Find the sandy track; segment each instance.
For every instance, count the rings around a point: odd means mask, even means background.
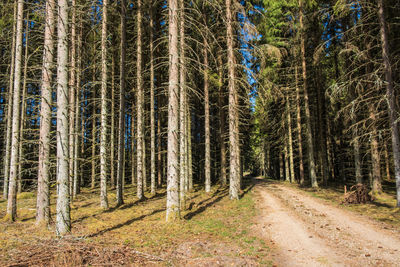
[[[311,197],[297,189],[291,188],[282,184],[256,181],[257,204],[261,212],[257,226],[262,235],[274,248],[275,261],[280,266],[400,266],[400,236],[399,231],[362,217],[350,212],[331,205],[319,199]]]

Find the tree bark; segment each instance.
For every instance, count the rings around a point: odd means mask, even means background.
[[[107,36],[108,6],[108,0],[103,0],[102,15],[102,26],[101,49],[102,72],[101,87],[101,116],[100,149],[100,206],[104,209],[108,209],[107,188],[107,178],[108,174],[107,161],[107,149],[108,118],[107,91]]]
[[[204,50],[204,88],[204,99],[205,121],[205,192],[207,193],[211,191],[211,165],[210,144],[210,118],[209,95],[209,87],[208,70],[209,66],[208,59],[208,50],[207,52],[208,46],[207,40],[204,36],[203,42]]]
[[[223,66],[222,57],[221,53],[219,53],[217,58],[218,66],[218,82],[219,96],[218,100],[219,108],[219,128],[220,140],[219,138],[220,144],[220,162],[221,160],[220,167],[220,181],[222,186],[226,186],[227,181],[226,164],[226,157],[225,134],[225,115],[224,108],[225,100],[224,102],[223,81]]]
[[[22,90],[21,111],[20,128],[19,133],[19,149],[18,156],[19,154],[18,165],[18,187],[17,192],[20,193],[22,192],[22,173],[24,157],[23,156],[23,146],[24,134],[26,109],[27,83],[27,75],[28,65],[29,57],[28,59],[29,43],[29,11],[26,18],[25,37],[25,48],[24,59],[23,82]]]
[[[14,1],[13,31],[12,36],[13,36],[11,52],[10,76],[9,83],[9,87],[7,103],[8,105],[7,110],[6,143],[5,151],[4,170],[4,174],[3,195],[3,199],[8,199],[8,192],[10,169],[11,140],[12,122],[12,104],[14,91],[13,90],[14,74],[15,69],[16,37],[17,15],[17,1]]]
[[[179,189],[178,185],[179,169],[179,159],[178,155],[179,147],[179,141],[178,137],[179,133],[178,123],[179,119],[179,61],[178,38],[178,23],[179,19],[178,14],[178,0],[168,0],[169,8],[169,75],[168,98],[168,139],[167,158],[168,162],[167,173],[167,204],[166,221],[168,222],[176,220],[180,217],[179,200]]]
[[[382,49],[382,56],[384,64],[384,68],[386,84],[386,95],[388,103],[388,107],[391,129],[392,145],[394,164],[396,185],[397,199],[397,207],[400,207],[400,145],[399,128],[399,124],[397,121],[397,115],[399,112],[398,108],[396,105],[396,98],[394,90],[394,86],[390,58],[390,54],[388,38],[386,30],[386,23],[383,2],[383,0],[379,0],[378,4],[379,6],[378,14],[380,22],[380,26]]]
[[[136,63],[137,78],[136,76],[137,84],[137,93],[136,91],[137,99],[137,137],[137,197],[139,200],[143,199],[143,186],[144,170],[143,165],[144,143],[144,136],[143,138],[144,131],[143,126],[144,120],[144,116],[143,112],[144,108],[143,98],[144,94],[143,92],[142,71],[142,13],[141,0],[137,0],[137,59]]]
[[[295,182],[294,165],[293,145],[292,131],[292,127],[291,110],[290,100],[289,96],[286,96],[286,104],[287,114],[288,134],[288,142],[289,154],[290,174],[290,182],[293,183]]]
[[[232,21],[231,0],[225,0],[226,6],[226,16],[227,38],[228,66],[228,77],[229,99],[229,130],[230,152],[230,189],[229,191],[230,199],[239,199],[240,182],[241,178],[240,163],[239,132],[239,127],[238,102],[237,89],[235,83],[235,58],[233,48],[233,36]]]
[[[123,197],[123,179],[124,165],[125,143],[125,69],[126,47],[126,4],[125,0],[121,0],[121,14],[120,18],[121,28],[120,54],[120,96],[119,100],[120,104],[119,114],[118,145],[118,154],[117,177],[117,188],[116,192],[117,202],[117,206],[121,206],[124,202]]]
[[[305,111],[306,127],[306,131],[308,150],[309,170],[311,182],[311,186],[314,188],[318,188],[318,185],[315,168],[314,149],[312,132],[311,119],[310,109],[309,104],[308,89],[307,78],[306,57],[305,44],[304,27],[303,18],[304,20],[303,9],[303,0],[299,0],[299,10],[300,36],[300,42],[301,42],[300,46],[301,50],[302,66],[303,83],[304,103]]]
[[[187,164],[187,146],[186,148],[187,143],[186,140],[187,136],[186,117],[187,119],[186,106],[186,75],[185,52],[185,21],[184,0],[179,0],[180,10],[180,25],[179,29],[180,33],[180,54],[179,58],[180,68],[180,105],[179,109],[180,129],[180,145],[179,143],[180,150],[179,155],[180,153],[180,209],[184,211],[186,204],[186,192],[187,170],[186,172]]]
[[[63,236],[71,230],[70,208],[69,181],[69,138],[68,103],[68,35],[68,0],[58,0],[58,25],[57,69],[57,176],[58,192],[56,208],[56,229],[57,235]]]
[[[379,144],[378,141],[378,134],[376,126],[376,114],[375,116],[376,111],[373,105],[371,103],[369,106],[369,110],[371,122],[371,130],[370,143],[372,167],[372,191],[374,194],[377,193],[381,193],[382,191],[381,179],[380,162]]]
[[[296,63],[295,70],[295,76],[296,96],[296,112],[297,132],[298,145],[299,161],[299,170],[300,180],[299,178],[300,185],[304,185],[304,170],[303,155],[302,134],[301,112],[301,104],[300,89],[298,85],[298,68]]]
[[[155,133],[155,96],[154,92],[155,88],[154,59],[154,38],[153,33],[154,25],[153,10],[153,6],[151,6],[150,9],[150,49],[150,129],[151,133],[150,142],[151,149],[150,156],[150,168],[151,194],[154,195],[156,194],[156,172],[155,151],[155,138],[156,140]],[[152,1],[150,5],[153,5]]]
[[[44,38],[43,63],[42,68],[41,101],[40,118],[39,151],[38,182],[36,221],[37,224],[44,224],[48,225],[50,222],[50,193],[49,189],[50,175],[50,138],[51,120],[52,114],[51,110],[52,102],[52,84],[54,53],[54,41],[53,36],[55,28],[55,18],[54,14],[55,8],[55,0],[46,0],[46,18]]]
[[[15,66],[14,72],[13,99],[12,125],[11,140],[10,167],[9,186],[8,195],[7,212],[7,216],[10,221],[15,221],[17,214],[17,204],[16,200],[17,194],[17,173],[18,163],[19,133],[20,111],[21,76],[22,68],[21,70],[22,60],[22,49],[23,18],[24,0],[18,0],[17,15],[16,37]]]

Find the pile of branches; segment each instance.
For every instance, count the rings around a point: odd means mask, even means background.
[[[140,252],[128,247],[120,246],[105,247],[86,243],[87,242],[74,242],[62,240],[47,240],[49,241],[22,246],[9,252],[6,259],[0,261],[1,266],[15,267],[30,266],[118,266],[141,266],[151,264],[156,264],[165,260],[160,257]]]
[[[345,189],[344,198],[342,202],[342,204],[364,204],[371,201],[372,197],[368,194],[369,192],[368,188],[364,185],[359,183],[359,184],[354,185],[351,187],[349,192],[346,192],[346,186]]]

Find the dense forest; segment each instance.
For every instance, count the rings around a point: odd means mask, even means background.
[[[260,176],[316,189],[337,186],[365,185],[372,197],[385,191],[385,184],[392,184],[388,194],[397,194],[397,207],[400,207],[400,138],[399,127],[400,41],[400,2],[396,0],[247,0],[174,0],[100,1],[66,0],[11,0],[2,2],[0,10],[0,112],[1,184],[6,210],[0,211],[6,223],[18,221],[19,194],[34,192],[36,225],[54,227],[57,236],[63,236],[71,232],[74,201],[86,190],[98,196],[98,207],[111,211],[124,205],[129,198],[142,201],[153,197],[166,188],[164,221],[175,222],[190,205],[190,194],[195,191],[214,192],[214,187],[225,190],[232,201],[239,200],[245,192],[247,178]],[[133,194],[126,195],[128,186]]]

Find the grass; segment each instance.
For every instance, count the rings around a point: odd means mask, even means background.
[[[378,221],[384,222],[397,227],[400,227],[400,209],[396,207],[395,183],[391,181],[383,181],[383,193],[374,196],[375,198],[372,202],[365,204],[342,205],[341,203],[343,199],[344,191],[344,185],[334,185],[324,188],[320,188],[316,190],[311,188],[301,188],[303,190],[314,197],[324,199],[336,205],[368,217]],[[298,185],[290,185],[295,187],[300,188]],[[347,186],[348,191],[351,186]]]
[[[123,246],[142,252],[170,259],[172,263],[180,263],[184,260],[202,260],[212,261],[220,257],[228,258],[237,263],[245,257],[247,262],[265,265],[271,265],[268,249],[264,241],[252,234],[251,228],[254,218],[257,214],[253,195],[248,185],[242,198],[237,201],[229,200],[227,189],[214,187],[211,193],[207,194],[200,188],[189,194],[187,202],[188,209],[181,212],[181,219],[173,223],[165,223],[165,189],[159,189],[155,196],[146,195],[146,200],[139,202],[135,199],[135,188],[129,187],[123,192],[127,203],[115,209],[115,195],[112,191],[108,194],[110,207],[109,211],[101,209],[98,190],[83,189],[82,193],[71,203],[72,236],[89,245],[109,247]],[[18,220],[14,223],[0,223],[0,259],[7,256],[9,252],[41,240],[53,240],[55,236],[53,228],[48,229],[38,228],[35,224],[35,194],[29,193],[24,193],[18,199]],[[5,215],[6,202],[0,202],[0,217]],[[53,195],[51,210],[55,211],[55,199]]]

